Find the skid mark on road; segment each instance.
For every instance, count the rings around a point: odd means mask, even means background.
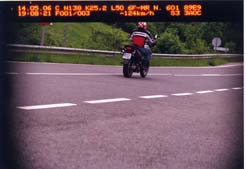
[[[210,90],[196,91],[192,93],[185,92],[183,93],[176,93],[168,95],[153,95],[139,96],[136,98],[141,99],[149,99],[147,100],[154,99],[158,99],[172,97],[186,97],[194,95],[199,94],[199,95],[212,93],[219,92],[223,92],[235,90],[243,90],[243,87],[234,87],[232,88],[222,88],[214,89]],[[44,109],[55,108],[59,108],[73,106],[77,106],[77,104],[71,103],[60,103],[56,104],[51,104],[41,105],[23,106],[19,106],[15,108],[26,110],[33,110]],[[91,100],[87,101],[83,101],[84,104],[102,104],[118,102],[129,101],[134,99],[126,98],[109,98],[109,99]]]

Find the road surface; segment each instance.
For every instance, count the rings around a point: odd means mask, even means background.
[[[9,69],[5,74],[9,79],[12,92],[8,115],[10,124],[8,129],[12,143],[12,150],[8,153],[11,157],[11,164],[16,168],[39,169],[182,169],[237,169],[242,168],[243,160],[243,65],[237,64],[215,67],[203,67],[199,68],[179,67],[151,68],[147,78],[142,79],[138,73],[131,78],[123,78],[121,66],[107,66],[39,63],[31,63],[11,62]]]

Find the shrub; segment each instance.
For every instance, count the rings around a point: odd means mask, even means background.
[[[172,54],[179,53],[185,53],[184,44],[180,41],[179,37],[173,34],[166,32],[162,34],[158,40],[157,47],[159,51],[157,52],[166,53],[174,53]]]

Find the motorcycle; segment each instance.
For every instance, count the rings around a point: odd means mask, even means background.
[[[123,57],[122,55],[123,63],[123,75],[128,78],[132,77],[133,72],[140,73],[141,77],[144,78],[147,76],[149,69],[149,67],[150,63],[144,59],[144,54],[140,51],[138,47],[133,45],[125,45],[122,51]],[[155,40],[157,39],[158,35],[155,35]],[[154,43],[153,45],[155,45]]]
[[[133,72],[137,72],[138,73],[140,72],[141,77],[144,78],[147,76],[149,69],[149,61],[144,60],[144,57],[140,50],[136,46],[132,45],[125,45],[122,51],[123,55],[122,57],[123,61],[123,75],[128,78],[132,77]]]

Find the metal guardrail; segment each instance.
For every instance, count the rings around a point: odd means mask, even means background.
[[[38,52],[59,53],[66,54],[77,53],[94,54],[112,55],[120,54],[120,52],[118,51],[113,51],[101,50],[87,49],[73,48],[63,47],[47,46],[31,45],[13,44],[8,44],[7,47],[10,50],[20,52]]]
[[[25,52],[38,53],[42,52],[46,53],[65,54],[73,54],[77,53],[90,54],[95,54],[111,56],[118,55],[122,53],[119,51],[98,50],[90,49],[71,48],[63,47],[45,46],[33,45],[13,44],[8,44],[7,46],[8,50],[12,51],[21,52]],[[217,57],[228,58],[243,57],[243,54],[196,54],[167,54],[157,53],[153,53],[152,56],[156,57],[175,58],[208,58]]]

